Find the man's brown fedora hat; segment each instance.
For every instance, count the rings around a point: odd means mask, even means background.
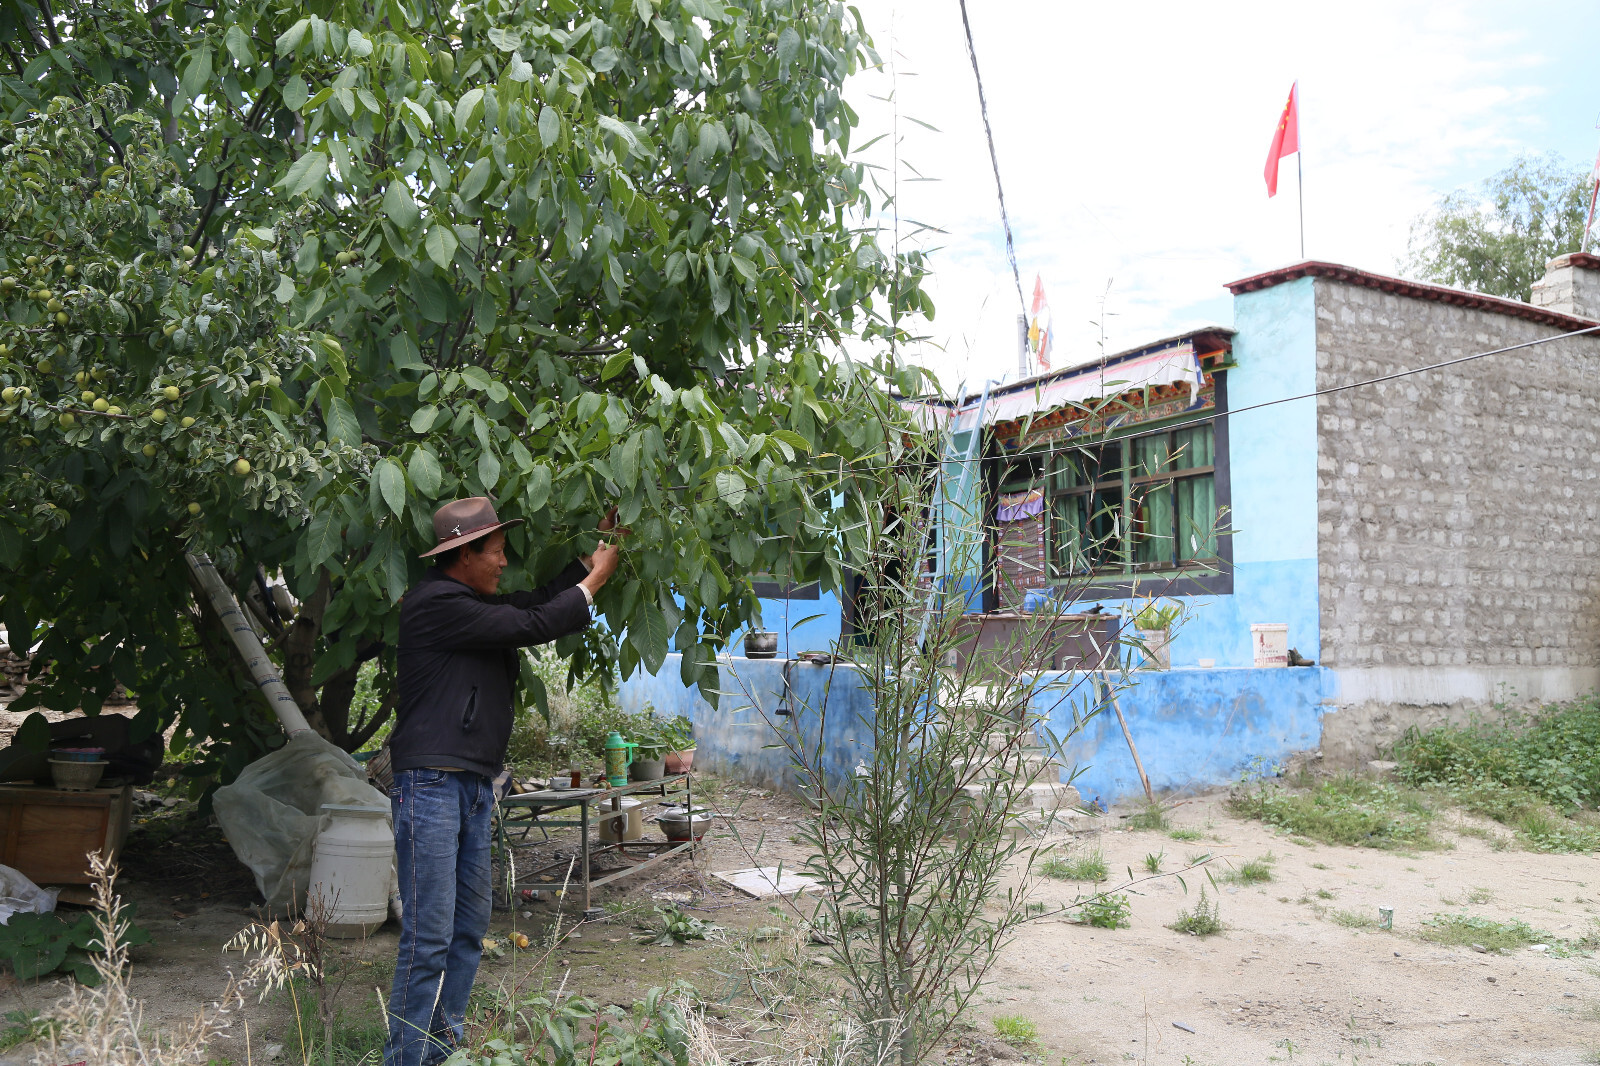
[[[453,501],[438,509],[433,516],[434,531],[439,543],[432,549],[421,554],[423,558],[429,557],[483,537],[497,530],[520,524],[523,519],[500,522],[488,497],[475,497]]]

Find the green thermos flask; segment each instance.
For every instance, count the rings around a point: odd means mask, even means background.
[[[605,768],[609,784],[613,787],[621,787],[628,783],[627,769],[632,760],[632,752],[636,745],[623,739],[619,732],[613,730],[606,739],[604,748],[605,754]]]

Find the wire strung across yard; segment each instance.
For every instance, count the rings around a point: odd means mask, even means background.
[[[960,9],[968,55],[974,73],[983,124],[995,179],[1008,259],[1012,269],[1021,312],[1026,317],[1028,308],[1021,283],[1013,236],[1009,222],[994,140],[965,0],[959,0]]]
[[[1600,324],[1573,331],[1458,357],[1430,364],[1295,395],[1265,401],[1226,411],[1216,411],[1164,426],[1164,430],[1175,430],[1273,406],[1329,395],[1442,369],[1493,356],[1533,347],[1547,343],[1600,332]],[[1045,455],[1087,447],[1109,438],[1109,434],[1086,435],[1068,448],[1053,448],[1027,453],[1033,455]],[[944,465],[1012,460],[1014,455],[949,458],[940,461]],[[884,471],[898,469],[912,464],[888,464],[881,467],[864,469],[859,472]],[[779,484],[812,476],[803,474],[791,477],[774,479],[765,484]],[[675,490],[687,490],[695,486],[666,486]],[[714,500],[733,493],[716,493]]]

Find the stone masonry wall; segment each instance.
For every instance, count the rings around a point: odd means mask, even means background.
[[[1389,688],[1389,704],[1411,701],[1459,713],[1501,698],[1555,693],[1600,665],[1600,362],[1600,339],[1584,336],[1319,398],[1318,492],[1320,612],[1323,664],[1336,668],[1356,694]],[[1563,332],[1533,321],[1317,278],[1317,384],[1319,389]],[[1349,719],[1370,718],[1373,708],[1349,707]],[[1489,696],[1493,684],[1510,690]]]

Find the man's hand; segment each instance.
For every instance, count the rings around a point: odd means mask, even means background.
[[[620,560],[620,550],[615,544],[601,543],[587,560],[591,568],[589,573],[580,584],[588,590],[592,599],[617,570]]]
[[[592,554],[581,559],[591,572],[580,584],[587,589],[592,600],[599,590],[615,572],[620,562],[620,549],[614,544],[603,541]],[[596,527],[603,533],[614,533],[618,536],[624,536],[631,532],[628,528],[616,528],[617,508],[613,505]]]

